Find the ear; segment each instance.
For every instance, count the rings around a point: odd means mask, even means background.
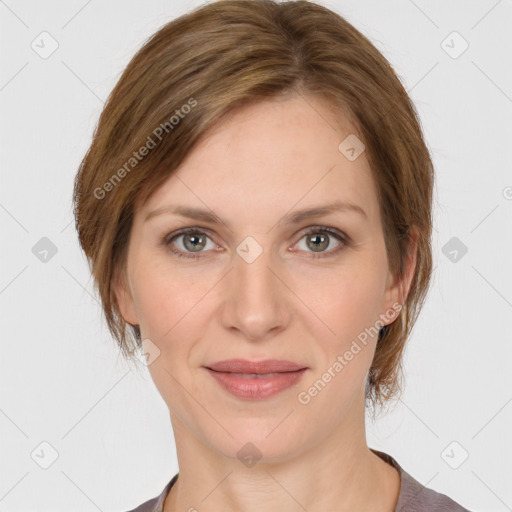
[[[120,313],[126,322],[133,325],[137,325],[139,324],[134,304],[133,296],[129,285],[129,281],[124,270],[115,276],[113,282],[113,287],[114,293]]]
[[[403,306],[407,298],[412,280],[415,271],[417,258],[417,251],[419,236],[419,231],[415,225],[409,229],[408,238],[409,244],[407,253],[404,260],[403,276],[397,280],[392,274],[391,270],[389,270],[385,293],[386,297],[386,307],[394,309],[392,306],[397,303]]]

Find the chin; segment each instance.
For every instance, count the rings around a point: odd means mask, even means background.
[[[282,420],[287,415],[280,415],[279,417],[255,418],[243,420],[239,419],[232,423],[224,424],[229,433],[215,439],[210,436],[206,439],[211,448],[229,458],[236,458],[248,467],[257,462],[258,464],[283,462],[292,458],[304,450],[308,443],[304,436],[305,432],[293,425],[286,425],[287,420]]]

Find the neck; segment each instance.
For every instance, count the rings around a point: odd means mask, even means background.
[[[247,512],[262,512],[282,510],[317,512],[328,510],[343,512],[358,510],[377,512],[393,512],[399,495],[400,479],[398,472],[370,450],[366,444],[363,409],[362,424],[343,425],[328,438],[307,450],[302,450],[284,460],[266,461],[264,457],[251,467],[247,467],[236,457],[227,457],[198,440],[179,420],[171,415],[176,442],[179,468],[179,476],[164,502],[164,512],[193,511],[243,510]]]

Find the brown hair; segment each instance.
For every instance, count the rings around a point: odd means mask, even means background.
[[[173,172],[210,128],[236,109],[254,102],[294,94],[312,94],[328,100],[335,112],[348,117],[363,142],[377,188],[389,263],[395,277],[401,278],[410,247],[412,228],[417,233],[416,264],[410,288],[397,319],[381,332],[369,374],[366,397],[374,404],[392,398],[400,388],[402,351],[421,308],[430,283],[432,268],[431,250],[433,167],[415,108],[391,66],[370,41],[341,16],[322,6],[303,0],[278,2],[273,0],[219,0],[196,9],[166,24],[147,40],[129,63],[105,104],[88,150],[76,175],[73,197],[76,228],[98,290],[108,328],[128,359],[140,342],[139,326],[128,326],[120,314],[113,288],[114,279],[123,273],[134,212]]]

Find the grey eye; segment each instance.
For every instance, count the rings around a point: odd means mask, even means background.
[[[192,232],[190,233],[183,233],[178,235],[171,240],[171,243],[175,243],[175,246],[177,241],[181,241],[182,248],[177,244],[177,248],[185,252],[200,252],[206,247],[209,237],[203,233],[199,232]],[[215,245],[211,242],[213,247]]]
[[[328,232],[319,230],[314,232],[306,234],[301,240],[306,240],[306,249],[302,249],[304,250],[314,252],[325,252],[327,248],[334,249],[339,246],[342,242],[338,235]],[[336,246],[331,247],[333,239],[338,241]]]

